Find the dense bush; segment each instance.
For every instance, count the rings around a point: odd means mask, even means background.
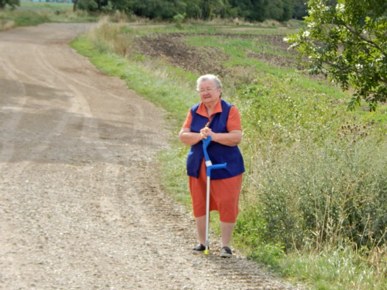
[[[257,84],[248,87],[240,94],[246,104],[243,114],[248,120],[245,126],[249,169],[249,184],[246,188],[248,201],[245,210],[249,218],[256,216],[250,221],[242,219],[239,229],[243,233],[244,223],[255,223],[260,234],[257,240],[266,243],[283,245],[286,250],[308,246],[319,249],[326,244],[337,244],[343,241],[347,241],[358,247],[366,246],[370,248],[384,244],[386,238],[387,206],[387,168],[386,143],[366,125],[357,120],[350,124],[343,124],[339,115],[346,113],[328,110],[327,99],[319,99],[317,94],[312,93],[308,96],[299,96],[291,92],[283,93],[280,86],[268,88],[263,85]]]
[[[93,0],[78,0],[77,5],[78,8],[82,10],[90,11],[96,11],[98,8],[97,2]]]

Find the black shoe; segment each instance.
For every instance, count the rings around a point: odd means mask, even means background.
[[[200,253],[205,251],[205,246],[203,244],[199,244],[197,245],[193,248],[193,252],[196,253]]]
[[[232,252],[230,248],[226,246],[224,247],[222,247],[220,254],[220,256],[224,258],[228,258],[232,256]]]

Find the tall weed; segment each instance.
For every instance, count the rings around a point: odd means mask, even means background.
[[[249,188],[251,194],[256,194],[258,203],[262,204],[262,215],[266,225],[262,234],[266,242],[283,244],[287,250],[295,248],[301,248],[308,245],[316,250],[327,244],[336,244],[344,240],[349,240],[353,242],[359,247],[364,245],[371,247],[381,245],[385,242],[386,235],[387,203],[387,182],[385,181],[387,160],[382,153],[386,148],[370,140],[362,140],[352,144],[337,140],[327,140],[323,146],[319,146],[305,139],[302,143],[295,143],[291,147],[273,152],[263,152],[271,149],[262,147],[263,156],[270,156],[254,165],[252,176],[253,180],[259,180],[258,186]]]
[[[98,27],[90,33],[89,37],[93,42],[94,46],[101,52],[110,52],[115,53],[121,56],[126,57],[131,51],[131,38],[126,34],[122,33],[122,31],[126,26],[123,22],[111,24],[109,17],[103,17],[98,23]]]

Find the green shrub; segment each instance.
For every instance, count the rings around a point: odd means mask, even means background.
[[[79,0],[77,4],[77,6],[80,10],[91,11],[96,11],[98,8],[97,2],[93,0]]]
[[[343,140],[327,140],[322,147],[305,140],[277,153],[261,165],[254,171],[258,172],[256,179],[260,180],[260,186],[257,190],[259,202],[263,205],[262,214],[265,224],[263,235],[265,241],[283,244],[287,250],[308,245],[318,249],[326,243],[335,244],[344,240],[350,241],[359,247],[364,246],[371,247],[385,243],[387,215],[387,183],[385,179],[387,159],[384,154],[386,147],[370,139],[363,139],[356,142],[350,142]]]
[[[173,18],[173,20],[177,28],[181,29],[182,28],[182,24],[186,16],[184,12],[184,14],[177,13],[179,14],[176,14]]]

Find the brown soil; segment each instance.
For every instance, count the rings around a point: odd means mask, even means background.
[[[296,289],[275,277],[244,257],[236,250],[233,259],[218,258],[218,240],[212,240],[212,250],[209,256],[196,256],[189,252],[195,241],[194,224],[190,213],[176,203],[160,189],[154,158],[158,151],[167,148],[171,137],[164,118],[164,112],[128,89],[121,80],[103,75],[84,58],[75,53],[67,44],[69,40],[91,27],[84,24],[48,24],[35,27],[16,29],[0,33],[0,266],[0,289],[246,289]]]
[[[163,58],[168,62],[189,71],[197,72],[200,74],[204,74],[210,72],[220,75],[224,75],[225,70],[222,64],[228,57],[221,51],[215,48],[207,47],[195,48],[184,43],[183,35],[177,34],[162,34],[160,35],[142,37],[137,40],[137,44],[141,53],[152,57]]]
[[[231,73],[235,79],[241,77],[231,68],[225,68],[223,64],[229,58],[222,50],[212,47],[202,47],[198,48],[187,45],[184,41],[185,34],[173,33],[167,34],[159,34],[138,38],[136,42],[140,53],[149,56],[164,59],[168,62],[174,65],[189,71],[193,71],[202,74],[210,72],[218,75],[223,78]],[[299,66],[295,51],[288,51],[288,44],[283,41],[284,36],[278,35],[262,35],[240,34],[230,34],[224,33],[222,34],[212,34],[210,35],[225,38],[251,38],[268,43],[276,50],[289,55],[290,53],[293,57],[282,57],[275,54],[271,54],[263,51],[258,53],[254,52],[247,53],[247,57],[253,58],[281,67],[295,67]],[[203,34],[196,34],[194,35],[205,37],[209,35]]]

